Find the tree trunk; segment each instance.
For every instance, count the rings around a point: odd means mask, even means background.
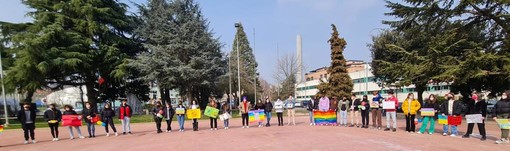
[[[423,94],[426,89],[426,84],[417,84],[416,86],[415,84],[417,93],[418,101],[421,103],[419,104],[423,104]]]
[[[168,89],[163,90],[165,91],[164,100],[162,103],[163,104],[167,104],[165,103],[170,101],[170,89],[166,88]]]
[[[96,83],[93,81],[88,81],[90,82],[86,82],[85,86],[86,86],[87,95],[88,99],[88,103],[89,101],[93,107],[96,107],[99,102],[98,97],[98,93],[94,88],[94,87]]]
[[[192,87],[189,83],[185,89],[187,90],[186,93],[186,98],[189,105],[193,105],[191,104],[192,102],[192,100],[194,100],[192,95],[192,91],[193,91]]]

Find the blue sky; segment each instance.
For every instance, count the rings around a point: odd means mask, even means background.
[[[371,36],[379,33],[381,28],[387,28],[381,21],[393,19],[383,14],[390,11],[382,0],[250,0],[195,0],[199,4],[204,15],[210,23],[210,28],[225,46],[223,52],[230,51],[235,33],[234,23],[240,21],[243,25],[255,54],[259,66],[258,70],[263,79],[274,84],[273,74],[276,69],[277,43],[279,47],[279,54],[296,53],[296,35],[301,33],[303,44],[303,62],[306,72],[320,67],[329,66],[330,62],[330,50],[327,41],[330,37],[331,29],[330,24],[335,24],[343,38],[347,41],[347,47],[344,53],[346,59],[370,61],[371,57],[367,45],[371,40]],[[27,7],[21,4],[21,0],[2,0],[0,8],[0,21],[17,22],[29,22],[31,18],[25,17],[25,13],[29,11]],[[120,1],[131,5],[131,2],[138,3],[146,3],[146,0],[122,0]],[[255,47],[253,47],[253,32],[255,28]],[[130,12],[136,12],[133,6]]]

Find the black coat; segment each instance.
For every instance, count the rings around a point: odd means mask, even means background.
[[[510,100],[508,97],[507,99],[503,99],[497,102],[494,107],[493,117],[495,117],[499,114],[510,114]]]
[[[307,110],[310,111],[316,110],[318,106],[317,103],[318,105],[318,101],[314,100],[309,100],[308,103]]]
[[[459,101],[454,101],[453,106],[453,108],[452,115],[456,115],[458,116],[462,114],[463,108],[462,103]],[[450,115],[448,113],[448,109],[449,101],[445,101],[441,106],[441,113],[446,115]]]
[[[265,110],[265,106],[264,103],[257,103],[255,107],[255,109],[260,110]]]
[[[114,116],[115,118],[115,111],[114,111],[110,108],[106,109],[106,108],[102,110],[101,115],[102,121],[111,120]]]
[[[74,110],[68,110],[70,111],[65,111],[64,110],[63,115],[77,115],[77,111],[76,113]]]
[[[56,121],[60,122],[62,118],[62,114],[61,111],[60,111],[56,109],[55,110],[49,109],[51,110],[46,110],[44,113],[44,117],[46,121],[54,120],[58,120]]]
[[[467,105],[466,115],[467,114],[482,114],[483,117],[486,117],[487,111],[487,105],[485,101],[479,101],[475,103],[475,101],[468,101],[466,105]]]
[[[432,108],[436,111],[435,114],[434,118],[437,119],[438,117],[438,113],[442,112],[441,111],[441,109],[439,103],[436,102],[432,103],[431,103],[427,101],[423,103],[425,104],[420,108],[424,109],[422,108]]]
[[[17,117],[19,122],[23,125],[22,126],[26,124],[26,119],[25,110],[21,110],[19,111],[18,112]],[[35,123],[36,117],[36,115],[35,110],[30,110],[30,118],[32,119],[33,123]]]
[[[273,109],[273,104],[269,101],[270,102],[266,102],[265,105],[264,111],[267,112],[271,112]]]
[[[175,110],[174,109],[170,107],[171,108],[164,107],[163,110],[163,115],[166,120],[168,118],[167,113],[169,108],[170,110],[170,114],[169,117],[171,121],[172,119],[175,114]]]
[[[83,118],[86,123],[90,123],[91,121],[87,119],[87,116],[94,117],[96,116],[96,113],[94,108],[88,109],[84,108],[82,112],[82,116]]]
[[[354,108],[353,106],[354,111],[358,111],[359,110],[358,106],[361,105],[361,100],[359,99],[355,99],[353,103]]]

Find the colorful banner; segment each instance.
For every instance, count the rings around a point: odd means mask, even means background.
[[[205,110],[204,111],[204,115],[209,117],[216,118],[218,117],[219,111],[218,109],[211,107],[207,106]]]
[[[395,104],[395,102],[393,101],[384,101],[382,105],[383,105],[383,109],[396,109]]]
[[[462,121],[462,117],[460,116],[448,116],[448,125],[454,125],[456,126],[461,125]]]
[[[91,120],[92,123],[96,123],[100,121],[101,118],[100,117],[97,113],[94,118],[93,116]]]
[[[509,119],[496,119],[496,123],[497,122],[499,127],[502,129],[510,129],[510,124]]]
[[[422,108],[421,111],[421,116],[435,116],[435,112],[434,108]]]
[[[315,111],[313,112],[314,116],[314,122],[319,125],[337,125],[337,116],[335,111]]]
[[[465,116],[466,118],[466,122],[469,123],[483,123],[483,118],[482,114],[470,114]]]
[[[201,110],[199,109],[189,109],[187,112],[187,118],[190,119],[200,119],[201,117]]]
[[[248,112],[249,118],[249,122],[252,123],[259,122],[263,122],[265,119],[265,115],[264,110],[253,110]]]
[[[438,116],[438,123],[444,125],[448,125],[448,117],[447,116],[439,115]]]
[[[370,107],[373,108],[379,108],[379,103],[374,102],[370,104]]]
[[[176,114],[180,115],[185,114],[185,109],[183,108],[176,108]]]
[[[82,126],[82,116],[80,115],[62,115],[62,126]]]
[[[0,134],[3,132],[4,128],[4,126],[2,125],[0,125]]]

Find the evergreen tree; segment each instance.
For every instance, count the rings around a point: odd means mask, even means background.
[[[330,43],[331,53],[331,65],[328,69],[328,73],[330,75],[326,82],[322,82],[317,88],[319,89],[319,93],[327,95],[329,97],[337,97],[339,98],[344,97],[348,97],[351,95],[353,88],[353,84],[352,80],[349,75],[347,69],[346,61],[343,55],[344,50],[347,44],[343,38],[339,38],[339,34],[335,25],[331,24],[332,28],[333,32],[332,31],[331,38],[327,41]]]
[[[232,79],[233,91],[236,92],[238,91],[238,84],[237,69],[238,71],[237,64],[237,53],[239,48],[240,65],[241,89],[249,99],[249,100],[253,100],[254,96],[254,82],[255,74],[258,73],[257,70],[258,65],[257,63],[248,39],[242,24],[238,23],[239,27],[237,27],[237,31],[233,43],[232,47],[233,49],[229,55],[231,60],[230,67],[232,75],[233,73]],[[261,90],[258,78],[256,79],[257,90]]]

